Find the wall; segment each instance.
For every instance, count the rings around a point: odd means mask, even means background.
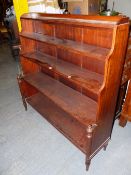
[[[112,0],[108,0],[108,8],[111,9],[112,9],[112,7],[113,1],[115,2],[114,9],[115,10],[122,13],[127,16],[131,18],[131,0]]]

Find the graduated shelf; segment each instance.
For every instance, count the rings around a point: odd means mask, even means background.
[[[87,90],[89,94],[89,96],[93,97],[93,99],[97,99],[97,97],[98,93],[103,81],[103,75],[88,70],[80,67],[71,63],[55,58],[57,57],[49,56],[49,55],[37,52],[34,52],[30,53],[26,53],[21,55],[26,58],[27,58],[36,63],[42,65],[43,68],[45,69],[49,69],[49,71],[54,73],[55,74],[68,80],[77,84],[81,87]]]
[[[41,34],[37,33],[21,32],[20,35],[21,36],[32,39],[43,42],[57,46],[57,48],[66,48],[82,54],[86,56],[93,57],[100,59],[105,59],[106,57],[109,53],[110,49],[105,48],[101,47],[88,44],[85,44],[71,40],[64,39],[60,39],[55,37]]]
[[[51,100],[41,93],[37,93],[30,97],[25,100],[38,112],[50,123],[54,126],[73,143],[83,152],[86,153],[87,145],[86,139],[87,140],[85,133],[86,133],[86,126],[77,121],[78,120],[74,118],[61,109],[61,108],[51,101]],[[88,124],[93,124],[89,122]]]
[[[44,95],[54,103],[58,106],[64,111],[71,116],[81,123],[85,125],[87,125],[96,121],[97,105],[97,103],[93,100],[85,96],[60,82],[40,72],[39,73],[31,74],[24,77],[23,77],[26,82],[31,85]]]

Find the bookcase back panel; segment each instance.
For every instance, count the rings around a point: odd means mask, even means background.
[[[35,31],[36,33],[40,33],[45,35],[54,36],[54,32],[55,32],[54,28],[55,28],[54,24],[47,23],[40,21],[35,21]]]
[[[37,50],[42,53],[45,53],[49,55],[54,56],[56,57],[57,55],[57,50],[56,46],[51,44],[39,42],[37,40]]]
[[[101,73],[99,74],[104,74],[104,69],[105,61],[103,57],[103,59],[99,59],[91,57],[87,55],[88,56],[85,56],[72,50],[67,50],[62,48],[58,48],[57,51],[57,55],[58,59],[62,59],[63,60],[74,64],[77,65],[82,68],[85,68],[94,72]]]
[[[92,71],[95,72],[102,74],[104,74],[104,70],[105,62],[104,60],[95,59],[88,56],[83,56],[82,63],[82,67]]]
[[[39,65],[31,61],[30,60],[23,57],[22,56],[20,60],[21,64],[23,73],[26,74],[32,73],[39,72],[41,68],[40,67]]]
[[[87,28],[83,28],[83,42],[89,44],[95,45],[107,48],[111,48],[112,42],[113,33],[113,29],[108,28],[104,28],[90,27],[85,27]]]
[[[113,29],[111,28],[107,28],[89,27],[77,27],[72,25],[56,24],[54,33],[55,32],[54,36],[58,38],[71,40],[89,44],[103,47],[107,48],[111,48],[112,42],[113,33]]]
[[[57,24],[55,26],[55,37],[65,39],[72,40],[80,42],[82,42],[82,36],[83,38],[82,33],[83,28],[81,27],[75,27],[71,25]]]
[[[75,52],[71,50],[69,50],[62,48],[58,48],[57,51],[57,55],[58,59],[63,59],[61,60],[67,61],[71,63],[75,64],[81,67],[82,65],[82,60],[83,56],[79,53]]]
[[[66,39],[80,42],[81,43],[85,43],[89,44],[103,47],[107,48],[111,48],[112,42],[113,33],[113,29],[111,28],[106,28],[106,25],[105,28],[99,27],[83,26],[77,26],[60,23],[58,24],[52,23],[48,23],[48,21],[35,21],[33,24],[32,20],[31,20],[33,27],[34,32],[39,33],[50,36],[54,36],[54,37],[62,39]],[[30,20],[27,20],[27,26],[29,22],[28,21]]]
[[[34,20],[28,19],[21,19],[22,31],[22,32],[26,32],[24,31],[29,32],[34,32],[35,27],[35,23]]]
[[[27,53],[32,52],[35,50],[36,50],[36,44],[35,40],[27,39],[29,38],[20,37],[21,44],[22,48],[20,49],[22,49],[22,53],[26,53],[29,52]]]

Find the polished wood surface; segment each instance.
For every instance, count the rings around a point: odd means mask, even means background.
[[[111,136],[118,93],[121,82],[122,73],[124,65],[127,43],[129,27],[129,22],[128,18],[121,16],[110,17],[96,16],[74,15],[39,14],[35,13],[26,14],[21,17],[22,25],[22,32],[20,33],[21,43],[21,47],[20,60],[22,69],[22,73],[18,78],[20,89],[24,106],[27,108],[27,103],[33,107],[86,155],[86,169],[88,169],[92,158],[97,154],[100,149],[106,148]]]
[[[65,22],[68,21],[71,23],[74,20],[80,23],[81,21],[85,20],[85,24],[88,25],[92,25],[89,23],[93,23],[93,25],[99,23],[103,24],[101,23],[108,24],[110,26],[112,24],[119,24],[126,23],[127,21],[127,17],[123,16],[107,16],[105,19],[105,16],[101,16],[97,15],[97,16],[92,15],[94,16],[88,15],[81,15],[65,14],[67,15],[63,14],[59,15],[60,14],[55,14],[39,13],[26,13],[28,14],[23,14],[21,18],[21,20],[23,19],[27,20],[25,19],[41,20],[46,21],[50,20],[50,21],[54,22],[54,20],[56,20],[55,23],[56,21],[59,22],[59,20],[61,24],[61,20],[63,22],[64,20]],[[80,24],[75,24],[78,25]],[[22,28],[24,27],[23,25]],[[107,25],[106,27],[108,27]],[[62,20],[63,19],[63,21]]]
[[[122,77],[121,85],[122,85],[131,79],[131,30],[130,33],[128,41],[128,45],[126,53],[126,56],[124,66]]]
[[[23,63],[24,69],[26,72],[28,68],[29,67],[26,62],[30,62],[31,63],[29,64],[34,64],[35,66],[37,61],[37,65],[41,65],[41,68],[43,72],[45,72],[53,77],[57,79],[65,84],[70,84],[71,82],[73,86],[71,87],[73,88],[88,96],[94,98],[92,99],[97,100],[98,96],[98,92],[102,84],[103,80],[103,75],[91,71],[87,69],[82,68],[70,63],[49,55],[35,52],[36,53],[27,53],[22,55],[21,62]],[[31,71],[35,70],[34,69],[34,66],[32,65],[32,67]],[[29,69],[28,74],[30,71]],[[79,89],[76,88],[79,87]],[[27,65],[26,67],[24,66]]]
[[[127,121],[130,121],[131,123],[131,80],[130,80],[127,90],[127,92],[124,104],[123,103],[122,111],[120,117],[119,125],[123,127],[126,126]]]
[[[119,125],[123,127],[125,127],[128,120],[129,121],[131,122],[131,30],[130,33],[128,41],[128,47],[127,49],[125,62],[124,67],[122,78],[122,79],[121,83],[122,85],[127,82],[126,94],[126,98],[125,96],[123,103],[124,101],[122,108],[122,112],[121,110]]]
[[[123,70],[121,82],[119,90],[119,93],[117,101],[116,112],[115,116],[116,116],[115,118],[121,117],[120,116],[122,110],[122,106],[124,102],[127,89],[129,81],[131,78],[131,32],[130,30],[128,40],[128,44],[125,57],[125,61]]]
[[[83,95],[82,95],[78,92],[67,86],[66,86],[50,77],[39,72],[39,73],[32,74],[24,77],[24,80],[34,87],[39,91],[50,99],[68,113],[73,116],[81,122],[86,125],[86,120],[88,125],[90,120],[92,122],[97,120],[95,119],[96,115],[97,103],[93,100]],[[40,82],[44,82],[43,84]],[[88,106],[89,108],[86,107]]]
[[[41,93],[37,93],[29,98],[27,98],[27,102],[39,112],[45,118],[54,126],[63,134],[74,144],[83,152],[86,154],[87,145],[86,140],[86,134],[85,127],[82,126],[80,122],[71,116],[63,110],[57,105],[48,98]]]

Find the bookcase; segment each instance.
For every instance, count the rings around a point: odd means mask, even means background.
[[[22,71],[18,78],[18,82],[24,106],[27,110],[27,103],[35,109],[87,156],[85,161],[87,171],[88,169],[92,158],[103,148],[105,149],[111,137],[112,128],[114,119],[115,108],[120,85],[127,43],[129,27],[129,18],[121,16],[111,17],[75,15],[39,14],[41,13],[28,13],[30,14],[25,14],[21,17],[22,31],[20,34],[21,46],[20,60]]]

